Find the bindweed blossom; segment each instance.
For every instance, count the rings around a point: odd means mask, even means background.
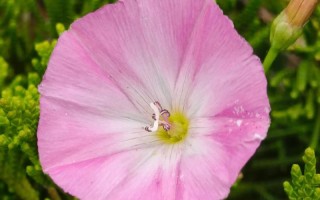
[[[41,96],[40,119],[38,129],[38,144],[40,160],[44,171],[65,191],[81,199],[142,200],[148,199],[163,200],[223,199],[227,196],[241,169],[255,151],[265,137],[269,124],[269,114],[270,108],[266,92],[266,80],[260,60],[252,54],[252,49],[248,44],[234,29],[232,23],[212,0],[123,0],[111,5],[106,6],[74,22],[69,30],[61,35],[50,59],[47,70],[39,87]]]

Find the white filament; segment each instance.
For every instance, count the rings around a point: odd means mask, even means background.
[[[149,104],[152,109],[153,109],[155,116],[155,120],[152,127],[149,127],[149,130],[152,132],[154,132],[158,130],[159,123],[160,113],[159,109],[158,108],[155,104],[156,103],[151,103]]]

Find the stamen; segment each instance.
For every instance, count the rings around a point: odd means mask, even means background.
[[[158,108],[157,104],[161,105],[157,102],[153,103],[151,103],[149,104],[152,109],[153,109],[155,117],[155,120],[158,121],[160,117],[160,111],[162,110],[159,110],[159,106]],[[161,109],[161,106],[160,107]]]
[[[162,111],[161,109],[160,115],[164,116],[162,115],[165,115],[168,119],[170,116],[170,114],[168,110],[164,109]]]
[[[156,120],[156,118],[155,114],[152,114],[152,119],[155,120]]]
[[[159,122],[160,112],[157,105],[156,106],[156,101],[155,103],[151,103],[149,104],[152,109],[153,109],[154,113],[152,117],[154,120],[153,126],[149,126],[145,127],[145,130],[149,132],[154,132],[158,130]]]
[[[151,103],[150,102],[150,107],[152,108],[154,112],[152,116],[152,118],[154,121],[153,125],[147,126],[145,128],[146,131],[150,132],[154,132],[158,130],[159,126],[159,125],[163,127],[165,131],[169,131],[171,126],[168,119],[170,116],[170,114],[168,110],[164,109],[162,109],[162,107],[160,103],[156,101],[157,102]],[[160,120],[160,115],[163,119],[164,120]]]
[[[153,103],[158,109],[160,111],[162,111],[163,110],[161,104],[157,101]]]

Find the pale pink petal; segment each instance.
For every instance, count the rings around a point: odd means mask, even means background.
[[[175,153],[175,149],[165,147],[156,149],[142,149],[98,158],[54,168],[47,171],[56,183],[60,185],[66,191],[72,194],[75,194],[82,199],[92,199],[99,200],[110,199],[125,200],[130,197],[130,200],[152,199],[154,200],[175,199],[178,191],[178,181],[177,171],[181,154],[182,153]],[[174,148],[179,148],[179,146],[175,146]],[[181,150],[176,151],[181,152]]]
[[[45,169],[55,166],[59,166],[71,162],[76,162],[97,157],[111,151],[107,146],[118,141],[123,141],[134,138],[145,137],[145,131],[143,131],[146,121],[143,114],[150,117],[151,113],[141,113],[134,105],[116,85],[113,81],[108,78],[92,61],[83,51],[67,31],[60,39],[51,58],[48,69],[42,83],[39,87],[41,95],[41,111],[38,134],[38,143],[40,150],[40,158]],[[141,143],[145,140],[132,142],[132,146]],[[118,144],[111,147],[121,149]],[[154,140],[151,135],[147,140]]]
[[[180,199],[188,200],[201,199],[214,199],[218,200],[223,199],[228,195],[231,184],[229,181],[230,175],[228,172],[228,165],[224,165],[228,162],[231,162],[229,156],[225,153],[221,147],[221,145],[210,138],[198,137],[190,136],[186,142],[185,150],[181,161],[180,176],[179,187]]]
[[[119,199],[124,200],[128,199],[128,195],[130,195],[130,199],[135,200],[147,199],[158,200],[168,200],[181,199],[179,196],[179,189],[180,177],[179,179],[180,162],[182,151],[182,145],[172,145],[168,146],[164,145],[164,146],[153,151],[145,151],[148,157],[144,162],[139,162],[139,166],[135,168],[133,172],[129,174],[127,178],[120,184],[108,195],[108,199]]]
[[[208,151],[212,152],[211,157],[205,153],[195,158],[194,162],[199,161],[197,166],[191,161],[183,166],[197,167],[191,173],[195,177],[203,178],[212,176],[211,180],[221,187],[216,190],[210,190],[210,185],[215,184],[207,180],[197,187],[190,185],[188,191],[194,191],[193,199],[207,199],[211,196],[215,199],[223,199],[228,193],[227,188],[231,187],[243,166],[254,153],[260,143],[265,138],[270,123],[269,116],[270,108],[266,92],[266,79],[264,75],[262,65],[258,58],[252,54],[252,49],[245,40],[238,35],[234,29],[231,21],[224,16],[219,8],[215,6],[208,5],[200,15],[189,44],[184,62],[181,68],[176,87],[177,98],[173,99],[176,106],[188,113],[193,127],[190,131],[190,135],[200,141],[212,141],[212,146]],[[191,183],[186,180],[186,184]],[[209,151],[215,149],[217,151]]]
[[[75,39],[70,32],[65,32],[59,39],[55,49],[52,54],[49,64],[39,89],[42,96],[51,97],[60,100],[75,104],[82,107],[87,107],[95,110],[108,116],[125,117],[133,117],[142,120],[143,116],[126,95],[126,94],[121,91],[114,80],[109,77],[109,74],[104,73],[98,65],[96,65],[90,57]],[[112,98],[110,98],[110,94],[112,94]]]
[[[188,0],[163,1],[153,0],[129,0],[125,1],[121,1],[113,5],[109,5],[97,11],[86,16],[86,18],[77,21],[72,25],[70,30],[90,56],[102,69],[116,80],[118,80],[118,84],[127,94],[130,98],[140,100],[139,104],[145,104],[144,100],[149,103],[155,100],[159,101],[166,108],[171,109],[175,82],[184,57],[185,50],[189,44],[191,36],[204,5],[209,3],[207,0],[194,1]]]
[[[114,191],[115,188],[121,185],[131,173],[135,171],[144,152],[139,152],[133,151],[131,152],[121,153],[104,157],[93,159],[78,163],[63,166],[51,169],[48,172],[55,182],[62,187],[65,191],[78,197],[82,199],[88,199],[102,200],[106,199],[110,192]],[[121,189],[127,196],[129,195],[126,190]]]
[[[88,108],[78,106],[71,103],[57,100],[47,97],[42,97],[41,102],[41,108],[46,107],[41,114],[41,118],[38,130],[38,146],[40,150],[40,159],[45,171],[48,169],[61,166],[75,163],[121,152],[159,146],[158,138],[154,135],[150,134],[143,130],[143,125],[136,121],[128,119],[109,118]]]
[[[250,118],[246,119],[240,118],[223,117],[203,118],[194,120],[190,128],[191,135],[196,138],[200,138],[204,140],[214,141],[216,147],[218,145],[220,154],[213,154],[213,157],[220,157],[221,153],[225,159],[220,160],[219,165],[225,169],[225,173],[222,173],[215,175],[222,178],[227,177],[224,182],[225,185],[229,185],[229,188],[233,184],[243,166],[254,153],[257,148],[265,137],[269,126],[269,120],[261,120],[261,116],[257,116],[254,118]]]
[[[191,119],[192,125],[190,132],[194,138],[205,140],[212,140],[213,144],[210,150],[217,148],[217,150],[212,152],[211,158],[207,154],[194,158],[199,160],[199,165],[204,167],[198,171],[193,171],[195,177],[205,177],[206,173],[202,174],[203,171],[207,171],[207,174],[213,173],[218,186],[223,186],[226,188],[220,188],[216,191],[210,190],[210,183],[204,182],[209,185],[201,186],[199,191],[194,191],[195,195],[204,194],[195,198],[207,199],[211,195],[216,199],[220,199],[229,193],[225,189],[231,187],[243,166],[254,153],[260,143],[265,138],[270,123],[269,118],[270,108],[266,92],[266,80],[264,75],[262,66],[258,58],[252,54],[252,50],[245,40],[238,35],[234,29],[231,21],[224,16],[218,7],[212,6],[208,6],[203,12],[199,19],[188,50],[186,52],[186,60],[182,66],[176,87],[176,95],[181,98],[174,99],[176,105],[187,112]],[[221,167],[216,174],[214,169],[218,166]],[[191,160],[189,165],[193,166]]]
[[[191,118],[220,115],[223,112],[234,109],[235,106],[242,106],[247,111],[253,112],[254,111],[259,112],[267,118],[268,114],[264,110],[269,108],[269,104],[266,92],[266,80],[261,63],[257,57],[252,54],[252,49],[246,41],[236,32],[231,21],[223,15],[221,10],[217,6],[213,6],[213,3],[208,3],[202,11],[195,26],[187,49],[185,53],[185,58],[180,71],[175,91],[177,98],[174,98],[175,105],[185,110]]]

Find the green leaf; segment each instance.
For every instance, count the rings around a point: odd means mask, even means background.
[[[316,160],[315,153],[313,149],[309,147],[309,148],[306,149],[304,154],[302,158],[304,163],[305,163],[303,175],[299,165],[295,164],[292,166],[291,173],[291,178],[292,178],[291,182],[287,181],[286,180],[283,184],[284,190],[288,196],[290,200],[296,199],[301,200],[308,200],[320,199],[320,190],[319,186],[320,180],[320,174],[316,174]]]

